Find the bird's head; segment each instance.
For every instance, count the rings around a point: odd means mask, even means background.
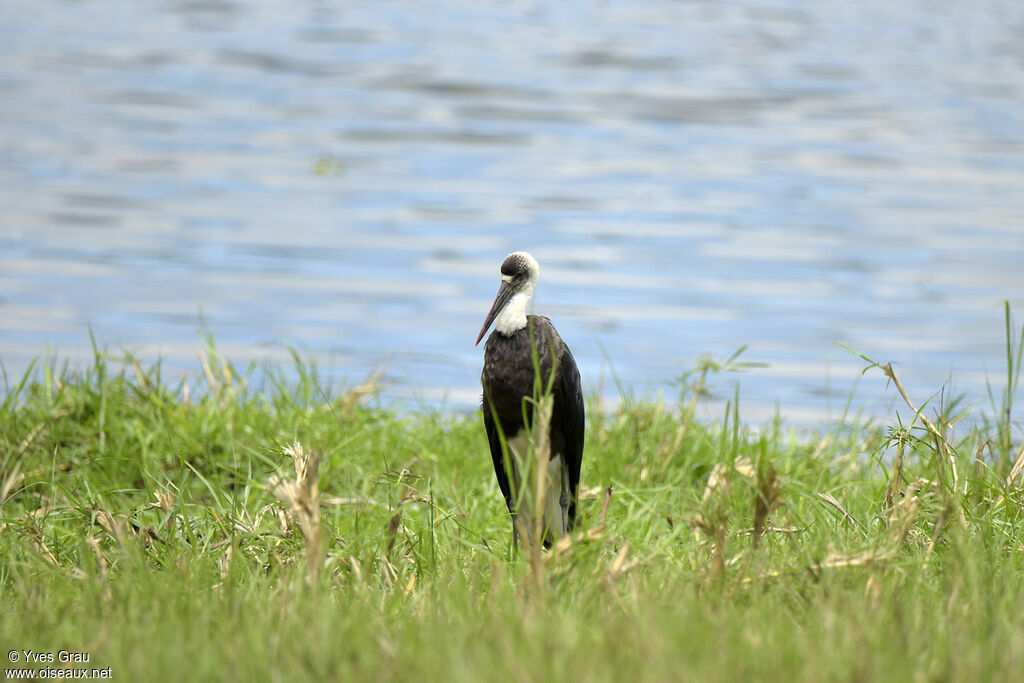
[[[519,251],[508,254],[501,266],[501,285],[476,342],[479,343],[492,323],[497,319],[497,329],[504,334],[508,335],[526,325],[526,307],[533,294],[539,275],[539,265],[532,255],[524,251]]]

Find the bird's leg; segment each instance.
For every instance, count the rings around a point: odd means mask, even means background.
[[[559,501],[561,510],[562,532],[562,536],[567,535],[568,531],[568,506],[569,502],[568,493],[568,473],[566,459],[562,456],[561,477],[560,475],[561,485],[561,489]]]
[[[518,555],[518,528],[517,517],[514,511],[511,515],[513,531],[513,549],[514,555]]]

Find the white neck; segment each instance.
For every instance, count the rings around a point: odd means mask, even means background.
[[[516,293],[497,316],[495,326],[498,331],[505,336],[510,336],[517,331],[527,326],[526,308],[531,298],[533,288]]]

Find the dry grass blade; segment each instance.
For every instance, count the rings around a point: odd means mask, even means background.
[[[737,457],[734,462],[733,468],[737,473],[751,481],[755,481],[757,477],[758,473],[752,461],[746,457]]]
[[[609,585],[615,582],[638,565],[640,560],[635,559],[627,560],[630,547],[628,540],[622,547],[617,555],[609,567],[606,574],[605,579]]]
[[[544,558],[545,563],[549,564],[557,558],[567,554],[576,544],[588,543],[603,540],[607,528],[607,524],[599,524],[599,525],[587,531],[561,537],[548,554]]]
[[[414,590],[416,582],[416,574],[413,574],[410,578],[403,590],[403,597],[407,599]]]
[[[604,501],[603,502],[599,520],[599,524],[604,524],[606,520],[610,500],[614,489],[613,485],[609,485],[605,491]]]
[[[1024,442],[1022,442],[1020,449],[1010,471],[1006,481],[1007,487],[1012,487],[1014,481],[1024,469]]]
[[[767,579],[772,579],[798,573],[809,572],[816,575],[825,569],[831,569],[863,567],[883,563],[896,557],[897,553],[893,548],[881,551],[867,551],[851,554],[829,553],[825,560],[797,568],[774,570],[754,576],[743,577],[742,583],[747,584]]]
[[[356,406],[364,397],[376,395],[387,388],[389,384],[382,381],[387,368],[381,368],[370,375],[359,385],[345,393],[341,401],[341,408],[342,412],[347,412]]]
[[[97,559],[97,565],[100,579],[105,583],[102,593],[102,597],[106,601],[112,600],[112,591],[108,577],[108,564],[101,550],[99,543],[94,536],[90,534],[86,540],[87,545],[92,549]]]
[[[919,507],[919,498],[915,495],[910,495],[904,497],[893,509],[890,513],[889,520],[892,546],[897,547],[905,541],[912,525],[915,520],[917,511]]]
[[[975,482],[981,482],[984,477],[985,466],[984,457],[984,450],[989,447],[990,441],[985,440],[979,443],[975,453],[973,477]],[[965,495],[967,492],[967,486],[965,483]]]
[[[716,491],[727,491],[729,485],[727,475],[728,469],[723,463],[716,463],[709,475],[702,497],[702,502],[708,502]]]
[[[301,445],[297,442],[282,451],[291,457],[295,465],[296,479],[286,479],[280,475],[271,476],[269,484],[276,497],[290,506],[306,539],[306,550],[307,566],[310,581],[315,585],[319,577],[322,566],[322,540],[319,505],[318,472],[321,454],[306,452]]]
[[[608,528],[607,524],[599,524],[599,525],[584,532],[579,532],[574,535],[567,535],[559,539],[558,543],[554,547],[550,553],[546,556],[545,561],[547,562],[566,553],[575,545],[603,541]]]
[[[712,554],[709,578],[714,579],[724,576],[726,567],[725,556],[725,548],[728,519],[728,503],[727,499],[730,488],[728,476],[729,468],[722,463],[716,463],[710,474],[702,496],[702,511],[697,513],[694,519],[694,524],[698,530],[704,534],[712,545]]]
[[[233,557],[233,545],[228,544],[223,554],[218,559],[218,568],[220,573],[220,577],[222,582],[226,581],[228,578]]]
[[[229,390],[233,388],[233,375],[230,367],[227,362],[223,361],[222,360],[220,369],[224,380],[224,384]]]
[[[1016,479],[1024,469],[1024,442],[1022,442],[1021,447],[1008,475],[1006,479],[1006,486],[1008,490],[1014,488],[1014,483]],[[1005,495],[1000,495],[995,504],[995,508],[1002,506],[1006,499]]]
[[[197,354],[209,388],[215,398],[219,398],[221,390],[221,385],[217,380],[213,372],[206,355],[203,351],[199,351]]]
[[[168,514],[173,508],[175,500],[174,494],[166,491],[158,491],[154,494],[156,501],[150,505],[150,509],[158,509]]]
[[[33,529],[32,539],[33,543],[32,544],[38,554],[40,554],[47,562],[56,567],[62,567],[62,566],[48,546],[43,542],[42,538],[37,529]]]
[[[830,494],[818,492],[817,496],[822,500],[830,505],[840,512],[844,520],[850,524],[854,528],[866,533],[866,529],[845,509],[839,501]]]
[[[0,505],[7,499],[25,477],[24,473],[21,471],[22,457],[43,430],[47,423],[41,422],[35,426],[21,442],[17,450],[11,459],[16,460],[15,464],[4,474],[3,480],[0,484]]]
[[[882,551],[866,551],[859,553],[845,555],[831,552],[824,562],[818,564],[817,568],[861,567],[889,560],[895,557],[896,551],[892,549]]]
[[[926,562],[931,556],[953,510],[952,504],[947,504],[942,510],[935,523],[932,536],[927,549],[925,557]]]
[[[14,457],[19,458],[24,454],[43,430],[47,426],[47,422],[41,422],[34,427],[19,445],[18,449],[14,455]],[[66,414],[63,410],[60,414]]]
[[[121,519],[117,519],[106,510],[98,510],[94,518],[96,523],[113,538],[120,544],[123,542],[126,531],[126,526],[125,521]]]
[[[335,497],[322,498],[320,502],[324,505],[336,506],[347,505],[379,506],[381,504],[371,498],[361,497]]]
[[[14,458],[18,458],[22,457],[43,430],[46,426],[46,422],[41,422],[33,428],[17,447],[17,452],[14,453]],[[66,415],[66,413],[61,410],[60,415]]]
[[[30,538],[30,545],[34,551],[53,567],[64,570],[68,570],[73,578],[80,579],[84,579],[88,576],[81,568],[76,566],[68,568],[62,565],[53,552],[47,545],[44,540],[42,532],[38,526],[34,522],[27,530],[22,533]]]
[[[547,394],[540,401],[534,413],[535,455],[535,494],[533,500],[528,502],[532,507],[530,518],[532,523],[531,536],[528,548],[530,555],[531,576],[535,585],[539,588],[543,586],[543,565],[541,555],[542,542],[546,532],[544,528],[545,520],[543,505],[546,498],[547,471],[550,460],[550,426],[553,407],[553,397]],[[549,520],[548,523],[554,524],[556,520]]]
[[[355,557],[350,555],[349,558],[349,563],[352,574],[358,583],[364,583],[363,571],[360,563]]]
[[[21,461],[19,460],[5,475],[0,486],[0,504],[7,500],[12,491],[19,485],[24,478],[24,474],[21,471]]]

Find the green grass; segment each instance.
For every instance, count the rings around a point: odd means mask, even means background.
[[[88,652],[91,667],[110,667],[114,680],[164,680],[177,671],[184,680],[721,680],[1011,680],[1024,671],[1024,532],[1020,476],[1007,483],[1016,455],[1010,390],[989,419],[923,410],[901,409],[896,428],[851,420],[813,436],[792,432],[777,424],[746,426],[734,400],[719,421],[692,418],[706,386],[736,363],[704,361],[684,378],[679,408],[629,401],[606,417],[591,403],[583,471],[582,532],[545,555],[541,573],[512,553],[510,524],[494,480],[481,417],[434,414],[401,415],[364,407],[355,391],[321,391],[315,370],[297,359],[297,381],[273,369],[262,392],[247,390],[240,373],[211,353],[196,385],[170,385],[131,358],[114,364],[99,350],[91,367],[78,374],[46,366],[9,386],[0,416],[0,642],[15,650]],[[307,541],[292,509],[273,495],[271,480],[295,475],[285,447],[295,442],[318,454],[322,570],[307,562]],[[1008,332],[1009,383],[1015,384],[1013,342]],[[880,394],[887,378],[874,368]]]

